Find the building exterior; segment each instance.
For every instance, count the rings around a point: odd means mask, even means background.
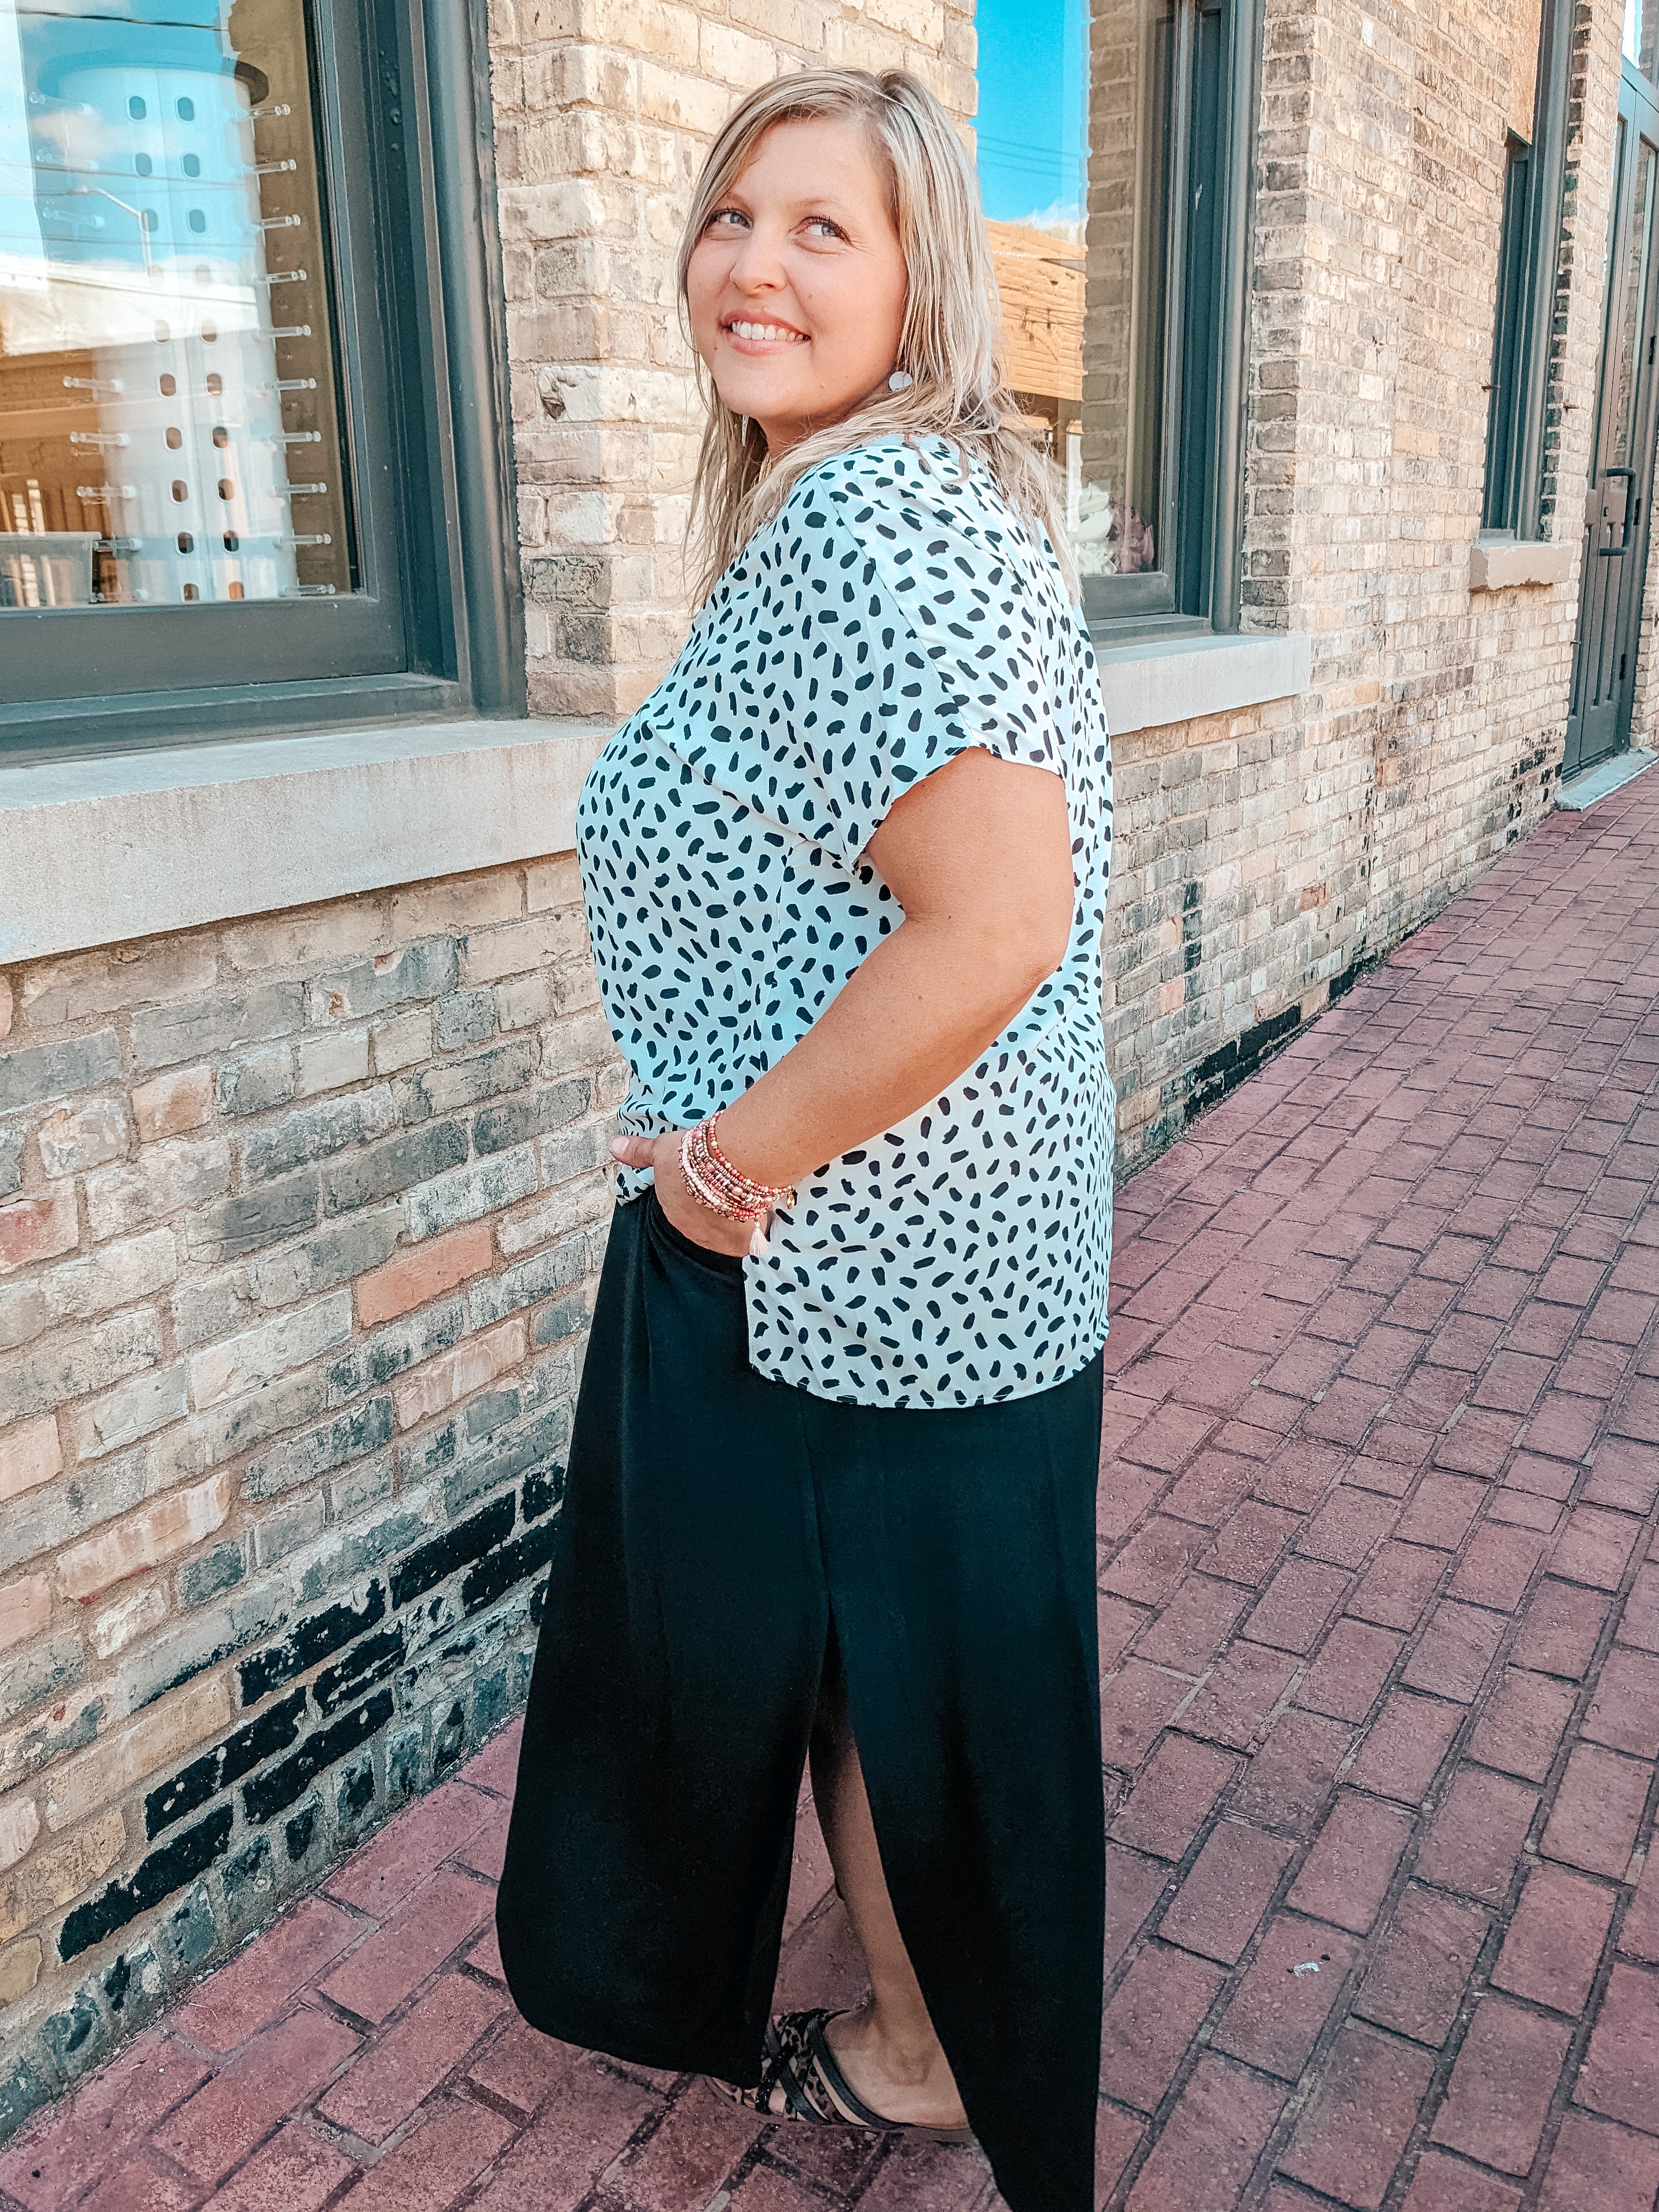
[[[0,11],[0,2132],[75,2076],[506,1717],[523,1696],[609,1195],[606,1140],[620,1069],[597,1006],[571,845],[574,796],[592,752],[673,658],[687,614],[680,551],[698,418],[670,281],[679,218],[708,137],[743,89],[809,61],[915,68],[969,125],[978,99],[975,18],[952,0],[237,0]],[[1616,773],[1653,725],[1654,201],[1659,111],[1650,15],[1601,0],[1100,0],[1087,31],[1088,142],[1074,221],[1000,221],[995,235],[1017,404],[1060,460],[1115,733],[1117,805],[1107,995],[1128,1172],[1537,820],[1568,768]]]

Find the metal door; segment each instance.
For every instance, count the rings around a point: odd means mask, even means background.
[[[1656,349],[1659,349],[1659,285],[1653,281],[1659,198],[1659,92],[1626,61],[1622,76],[1607,261],[1606,317],[1601,353],[1591,476],[1585,510],[1580,605],[1563,773],[1568,776],[1626,747],[1630,735],[1655,455]]]

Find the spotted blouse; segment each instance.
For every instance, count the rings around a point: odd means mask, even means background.
[[[758,1372],[830,1400],[890,1407],[963,1407],[1026,1395],[1060,1383],[1089,1361],[1106,1335],[1114,1098],[1103,1048],[1101,951],[1111,818],[1108,736],[1096,659],[1048,543],[1006,507],[988,474],[939,441],[889,438],[847,451],[803,477],[777,517],[744,547],[703,606],[674,669],[594,763],[580,798],[577,842],[604,1008],[633,1075],[620,1126],[648,1135],[685,1126],[740,1095],[807,1030],[902,910],[866,852],[890,808],[920,778],[971,745],[1061,775],[1066,787],[1077,896],[1065,962],[962,1078],[902,1122],[799,1179],[794,1210],[774,1217],[769,1254],[744,1262],[750,1363]],[[621,1170],[618,1199],[637,1198],[650,1171]]]

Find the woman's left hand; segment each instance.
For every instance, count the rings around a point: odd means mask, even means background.
[[[755,1231],[754,1223],[724,1218],[696,1200],[684,1179],[679,1161],[683,1132],[671,1132],[659,1137],[619,1136],[611,1139],[611,1156],[619,1163],[635,1169],[652,1168],[658,1200],[672,1224],[690,1241],[707,1249],[740,1256],[749,1254]]]

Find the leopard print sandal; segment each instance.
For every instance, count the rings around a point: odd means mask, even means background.
[[[824,2008],[775,2014],[766,2029],[761,2081],[753,2087],[717,2085],[737,2103],[769,2120],[799,2120],[815,2124],[850,2125],[951,2145],[971,2145],[977,2141],[971,2127],[936,2127],[891,2120],[874,2112],[855,2094],[840,2068],[824,2032],[827,2022],[840,2014]],[[779,2089],[784,2094],[784,2110],[774,2111],[771,2100]]]

